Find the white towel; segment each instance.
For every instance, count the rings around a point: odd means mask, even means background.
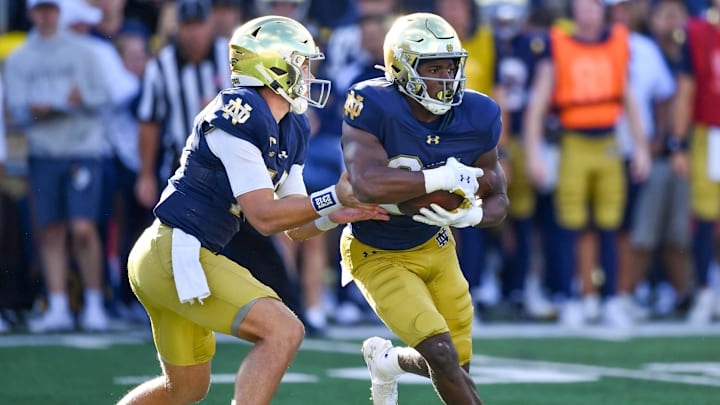
[[[707,174],[709,179],[714,182],[720,182],[720,127],[708,127],[707,160]]]
[[[202,300],[208,297],[210,293],[205,274],[200,262],[200,251],[201,245],[198,239],[193,236],[186,233],[180,229],[174,228],[172,236],[172,263],[174,278],[177,292],[181,303],[188,303],[192,304],[196,298],[202,304]]]

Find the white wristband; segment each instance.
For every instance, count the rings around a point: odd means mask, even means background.
[[[439,190],[450,190],[454,184],[454,177],[452,172],[448,167],[443,166],[435,168],[422,170],[425,180],[425,189],[427,194]]]
[[[342,208],[342,205],[338,199],[335,188],[335,184],[322,190],[312,193],[309,197],[314,210],[321,216],[326,216]]]
[[[324,232],[335,228],[339,225],[338,224],[332,221],[329,217],[330,216],[322,216],[316,219],[315,218],[314,224],[317,228],[319,230]]]

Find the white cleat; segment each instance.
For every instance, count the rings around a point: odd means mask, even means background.
[[[31,333],[40,333],[61,332],[70,331],[75,328],[73,316],[68,312],[56,311],[48,310],[39,317],[28,321],[28,328]]]
[[[712,321],[716,298],[713,291],[709,288],[701,288],[696,294],[693,306],[688,314],[688,323],[693,326],[708,326]]]
[[[581,329],[585,323],[585,318],[583,310],[582,303],[576,300],[568,300],[562,304],[561,304],[557,322],[562,326],[569,329]]]
[[[618,329],[630,329],[634,324],[633,319],[625,306],[623,306],[622,301],[616,297],[612,297],[607,299],[603,305],[602,314],[602,318],[605,325]]]
[[[362,349],[363,356],[368,368],[371,379],[371,397],[373,405],[397,405],[398,401],[398,391],[397,376],[385,373],[381,369],[378,363],[386,357],[389,350],[393,347],[391,341],[377,337],[372,337],[367,339],[363,342]]]
[[[107,315],[104,310],[105,309],[92,307],[83,310],[80,317],[80,326],[84,331],[93,332],[104,332],[108,330],[109,326],[109,320]]]

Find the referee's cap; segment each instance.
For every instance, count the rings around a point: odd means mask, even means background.
[[[197,22],[205,21],[210,15],[211,11],[211,5],[210,0],[179,0],[177,4],[177,9],[178,19],[180,23]]]

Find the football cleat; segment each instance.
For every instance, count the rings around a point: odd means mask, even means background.
[[[368,368],[371,379],[371,397],[373,405],[397,405],[398,401],[398,397],[397,376],[383,372],[382,368],[379,364],[388,354],[389,350],[393,347],[391,341],[378,337],[372,337],[367,339],[363,342],[362,349],[363,356]]]
[[[28,321],[28,328],[31,333],[42,333],[72,331],[75,327],[74,320],[72,314],[68,312],[48,310],[39,317]]]
[[[716,298],[711,288],[701,288],[696,294],[693,305],[688,314],[688,323],[693,326],[708,326],[712,321]]]

